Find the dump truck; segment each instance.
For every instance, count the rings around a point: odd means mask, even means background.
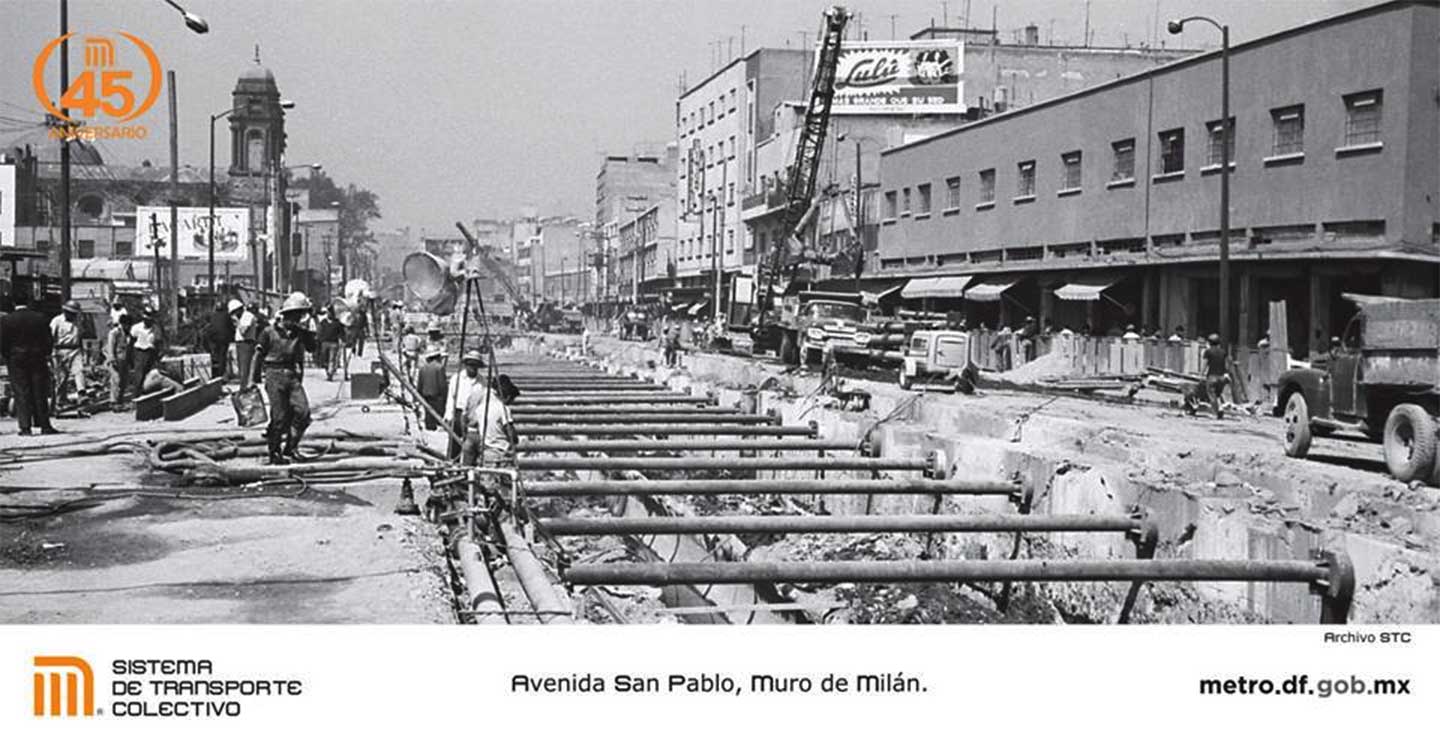
[[[1347,325],[1338,344],[1328,354],[1315,358],[1310,366],[1289,370],[1279,378],[1274,415],[1283,417],[1285,452],[1291,457],[1305,457],[1314,438],[1327,438],[1339,433],[1356,433],[1382,445],[1389,474],[1404,482],[1419,480],[1440,486],[1440,471],[1437,467],[1437,421],[1440,417],[1440,299],[1405,299],[1347,293],[1344,297],[1359,309]]]

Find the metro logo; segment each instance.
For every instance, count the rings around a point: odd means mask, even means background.
[[[94,698],[94,677],[91,667],[84,659],[73,656],[35,656],[33,662],[35,669],[33,677],[33,716],[91,716],[95,715]]]

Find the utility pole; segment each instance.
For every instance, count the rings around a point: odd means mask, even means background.
[[[69,301],[71,292],[71,161],[70,138],[65,136],[61,141],[61,223],[61,245],[59,255],[62,301]],[[68,121],[69,109],[62,106],[69,86],[68,39],[61,42],[60,74],[61,114],[68,120],[61,127],[67,127],[71,125]],[[60,32],[63,37],[68,35],[68,0],[60,0]],[[42,287],[39,294],[43,298],[44,292]]]
[[[892,41],[896,39],[896,20],[899,14],[889,14],[890,23],[891,27],[891,33],[890,37]]]
[[[723,160],[722,165],[722,170],[719,199],[715,205],[717,227],[714,243],[716,247],[713,262],[714,284],[714,299],[712,320],[718,323],[721,312],[721,299],[723,271],[723,263],[721,257],[724,247],[725,215],[725,206],[727,199],[728,167],[728,160]]]
[[[160,237],[158,218],[152,213],[150,217],[150,230],[153,259],[153,268],[151,280],[152,291],[158,298],[161,287],[160,270],[161,255],[160,250],[164,242]]]
[[[173,70],[167,70],[167,80],[169,92],[170,166],[170,257],[168,280],[168,304],[170,308],[170,335],[174,336],[179,330],[180,318],[178,289],[180,282],[178,246],[178,207],[179,193],[178,170],[178,136],[175,74]]]

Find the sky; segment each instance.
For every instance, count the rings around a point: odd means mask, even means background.
[[[252,65],[257,43],[263,64],[273,71],[283,97],[297,102],[287,119],[287,165],[320,163],[335,182],[364,185],[378,194],[383,217],[376,225],[445,235],[456,220],[510,216],[527,206],[548,214],[594,215],[595,176],[606,153],[629,153],[636,144],[661,144],[674,139],[674,104],[682,79],[694,85],[745,48],[797,46],[817,32],[827,1],[794,0],[178,0],[209,23],[210,34],[195,35],[163,0],[69,0],[70,30],[103,34],[127,31],[150,42],[164,67],[176,71],[180,163],[201,166],[208,164],[208,116],[228,109],[236,78]],[[910,0],[859,0],[847,4],[870,39],[903,38],[931,24],[959,26],[968,4],[974,27],[989,27],[993,12],[1002,35],[1035,22],[1044,42],[1082,41],[1088,5],[1093,44],[1111,46],[1145,43],[1156,31],[1169,46],[1217,48],[1219,33],[1204,25],[1189,27],[1179,39],[1165,34],[1164,20],[1183,15],[1206,14],[1231,25],[1232,44],[1374,3],[1378,0]],[[19,131],[15,121],[42,120],[30,77],[36,54],[58,31],[58,0],[0,0],[0,149],[22,138],[43,138],[42,130]],[[151,136],[139,141],[107,141],[101,149],[106,161],[168,163],[168,118],[165,96],[134,124],[147,126]],[[218,169],[228,166],[229,130],[223,120],[216,127]],[[81,46],[71,45],[71,76],[83,66]]]

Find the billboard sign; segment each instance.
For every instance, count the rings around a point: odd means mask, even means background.
[[[837,115],[856,114],[959,114],[965,111],[961,78],[963,73],[963,43],[952,39],[896,42],[843,42],[839,53],[832,113]]]
[[[215,210],[215,257],[217,261],[243,261],[248,257],[246,252],[250,239],[250,212],[248,208],[217,208]],[[178,212],[179,241],[177,246],[179,258],[183,260],[204,260],[209,257],[208,244],[209,234],[208,229],[209,209],[205,207],[179,207]],[[136,209],[136,242],[140,249],[136,252],[143,257],[152,257],[155,251],[154,240],[158,237],[161,242],[160,254],[163,259],[170,258],[170,207],[142,206]]]

